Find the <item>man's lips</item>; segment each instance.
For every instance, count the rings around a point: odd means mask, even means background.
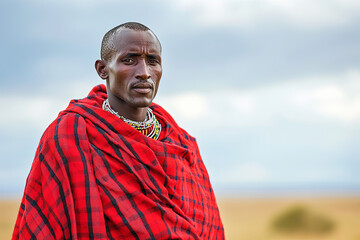
[[[141,83],[137,83],[132,86],[132,89],[137,92],[140,93],[144,94],[148,93],[153,90],[153,84],[152,84],[148,82],[139,82]]]

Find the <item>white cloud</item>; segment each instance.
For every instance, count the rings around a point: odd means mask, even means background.
[[[334,76],[321,76],[308,78],[301,80],[304,82],[304,86],[292,94],[290,101],[298,111],[302,113],[307,112],[314,118],[318,118],[324,120],[335,120],[340,123],[347,124],[355,123],[360,117],[360,71],[350,71]],[[306,118],[302,117],[300,118],[304,119]]]
[[[356,0],[316,0],[312,1],[300,0],[259,0],[255,1],[251,0],[180,0],[174,2],[175,7],[183,11],[194,13],[199,23],[210,26],[217,25],[229,25],[243,27],[248,27],[275,21],[279,22],[290,23],[300,26],[313,28],[318,27],[338,25],[345,24],[356,20],[360,10],[360,2]]]
[[[42,131],[57,117],[58,113],[66,108],[71,99],[76,99],[86,97],[87,95],[94,86],[101,83],[100,81],[92,83],[86,77],[82,80],[76,81],[70,85],[72,86],[64,85],[55,86],[57,88],[54,92],[54,86],[44,86],[51,94],[31,95],[4,95],[0,96],[0,110],[4,116],[0,120],[0,127],[3,129],[13,129],[30,128],[38,131]]]
[[[66,101],[61,101],[51,97],[52,96],[31,96],[27,97],[21,96],[0,96],[0,110],[4,117],[0,118],[0,126],[5,130],[15,129],[17,130],[25,128],[38,130],[39,131],[43,130],[49,125],[51,121],[55,119],[59,111],[66,107]]]
[[[303,92],[296,94],[293,99],[295,104],[301,108],[306,108],[311,109],[316,113],[325,117],[338,119],[344,122],[352,122],[358,119],[360,115],[360,96],[350,97],[346,94],[346,90],[340,86],[332,84],[323,86]]]
[[[172,109],[179,115],[184,119],[189,120],[193,119],[197,119],[204,116],[204,115],[208,114],[209,108],[206,97],[202,93],[189,92],[185,93],[182,93],[178,95],[174,96],[169,96],[165,98],[160,97],[156,100],[164,104],[167,108]]]
[[[167,109],[174,117],[179,122],[187,127],[197,128],[200,127],[204,129],[214,127],[222,127],[236,129],[237,127],[256,126],[267,126],[277,123],[304,123],[316,125],[327,125],[325,124],[339,125],[358,124],[360,117],[360,71],[356,70],[343,73],[338,75],[324,76],[319,76],[290,80],[287,82],[245,90],[235,89],[223,89],[209,92],[185,93],[169,96],[164,96],[156,100]]]

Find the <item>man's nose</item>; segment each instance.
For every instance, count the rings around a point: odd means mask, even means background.
[[[138,61],[137,68],[136,77],[137,79],[141,79],[145,80],[150,78],[151,77],[148,64],[147,63],[145,59]]]

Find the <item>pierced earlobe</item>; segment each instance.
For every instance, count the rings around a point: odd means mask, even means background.
[[[109,78],[108,77],[107,73],[103,70],[101,73],[101,78],[105,79]]]
[[[102,60],[96,60],[95,64],[95,68],[100,78],[104,79],[102,80],[107,80],[109,76],[108,75],[105,62]]]

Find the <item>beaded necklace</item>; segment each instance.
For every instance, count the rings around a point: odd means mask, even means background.
[[[156,140],[159,138],[161,130],[161,125],[158,121],[150,108],[147,108],[147,112],[145,120],[143,122],[139,122],[128,119],[120,115],[112,109],[109,103],[108,99],[104,100],[104,101],[102,106],[103,110],[107,111],[115,115],[134,128],[146,136]]]

